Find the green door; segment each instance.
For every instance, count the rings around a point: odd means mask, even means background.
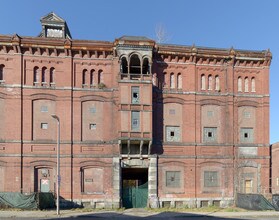
[[[139,186],[128,186],[124,188],[122,193],[123,207],[128,208],[144,208],[147,206],[148,192],[148,182],[144,184]]]

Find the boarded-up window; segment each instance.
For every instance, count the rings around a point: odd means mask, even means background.
[[[103,193],[103,184],[104,186],[103,179],[103,169],[99,168],[84,168],[82,174],[82,192],[87,193]]]
[[[212,77],[210,74],[208,77],[208,90],[212,90]]]
[[[256,92],[255,78],[253,77],[251,80],[251,92]]]
[[[133,131],[135,131],[139,130],[140,126],[140,112],[138,111],[132,111],[131,114],[131,123],[132,121],[131,127]]]
[[[241,143],[253,143],[254,141],[254,133],[253,128],[241,128],[240,131],[240,139]]]
[[[244,81],[244,90],[245,92],[249,92],[249,81],[247,76]]]
[[[201,78],[201,90],[205,90],[205,75],[202,75]]]
[[[215,127],[204,127],[203,134],[203,142],[207,143],[210,142],[217,142],[217,128]]]
[[[219,175],[218,171],[204,171],[204,187],[218,187],[219,185]]]
[[[177,87],[178,89],[182,89],[182,76],[180,72],[177,76]]]
[[[242,78],[240,77],[238,77],[238,85],[237,83],[238,87],[238,92],[242,92]]]
[[[220,91],[220,81],[219,76],[215,76],[215,89],[216,91]]]
[[[179,142],[180,140],[180,127],[176,126],[166,126],[166,141],[173,142]]]
[[[137,86],[133,86],[131,89],[131,98],[132,104],[138,104],[139,102],[139,97],[140,99],[139,92],[139,87]]]
[[[175,88],[175,78],[174,73],[171,73],[170,76],[170,88]]]
[[[180,171],[166,171],[166,187],[178,188],[180,187],[181,173]]]

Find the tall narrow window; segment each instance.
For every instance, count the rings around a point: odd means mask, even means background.
[[[237,83],[238,87],[238,92],[242,92],[242,78],[240,77],[238,77],[238,85]]]
[[[165,87],[166,89],[167,85],[167,74],[165,71],[163,75],[163,81],[162,79],[163,83],[162,88]]]
[[[256,87],[255,83],[255,79],[254,76],[251,80],[251,92],[256,92],[256,90],[255,85]]]
[[[141,74],[141,62],[137,54],[133,54],[130,59],[130,74]]]
[[[150,72],[149,67],[149,63],[148,58],[145,58],[143,61],[142,73],[145,74],[149,74]]]
[[[47,68],[45,67],[42,68],[42,74],[41,72],[42,75],[41,80],[42,84],[45,84],[46,82],[46,76]]]
[[[54,80],[55,68],[51,67],[50,70],[50,83],[53,84],[54,82]]]
[[[182,77],[181,73],[178,73],[177,78],[177,87],[178,89],[182,89]]]
[[[33,74],[33,80],[34,84],[37,84],[39,80],[39,68],[38,67],[34,67]]]
[[[0,81],[3,81],[4,79],[4,65],[0,65]]]
[[[83,70],[82,77],[82,84],[85,85],[86,83],[87,70],[85,70],[87,69]]]
[[[132,86],[131,89],[132,95],[131,93],[132,99],[132,104],[138,104],[139,102],[140,97],[139,94],[139,87],[137,86]]]
[[[220,81],[219,76],[215,76],[215,89],[216,91],[220,91]]]
[[[93,68],[90,73],[90,86],[93,86],[95,82],[94,81],[94,74],[95,70]]]
[[[201,75],[201,90],[205,90],[205,75]]]
[[[132,111],[131,114],[131,123],[132,123],[131,125],[132,131],[136,131],[139,130],[140,126],[140,112],[138,111]]]
[[[103,75],[103,71],[101,70],[99,70],[98,73],[98,84],[103,83],[104,83]]]
[[[244,88],[245,86],[244,90],[245,92],[249,92],[249,81],[247,76],[244,81]]]
[[[122,57],[121,59],[120,72],[126,74],[124,73],[128,73],[128,65],[126,57]]]
[[[170,87],[171,89],[175,88],[175,78],[174,73],[171,73],[170,76]]]
[[[212,90],[212,77],[210,74],[208,77],[208,90]]]

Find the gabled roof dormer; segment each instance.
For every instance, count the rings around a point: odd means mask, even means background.
[[[42,31],[39,35],[39,37],[56,38],[66,38],[70,39],[72,38],[66,22],[66,21],[57,15],[53,12],[52,12],[41,18],[42,30]]]

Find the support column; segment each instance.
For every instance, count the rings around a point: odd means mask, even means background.
[[[119,157],[114,157],[113,160],[113,195],[112,208],[120,208],[121,206],[121,171],[120,161]]]
[[[157,155],[152,155],[149,160],[148,179],[148,203],[150,208],[159,208],[158,191],[158,160]]]

